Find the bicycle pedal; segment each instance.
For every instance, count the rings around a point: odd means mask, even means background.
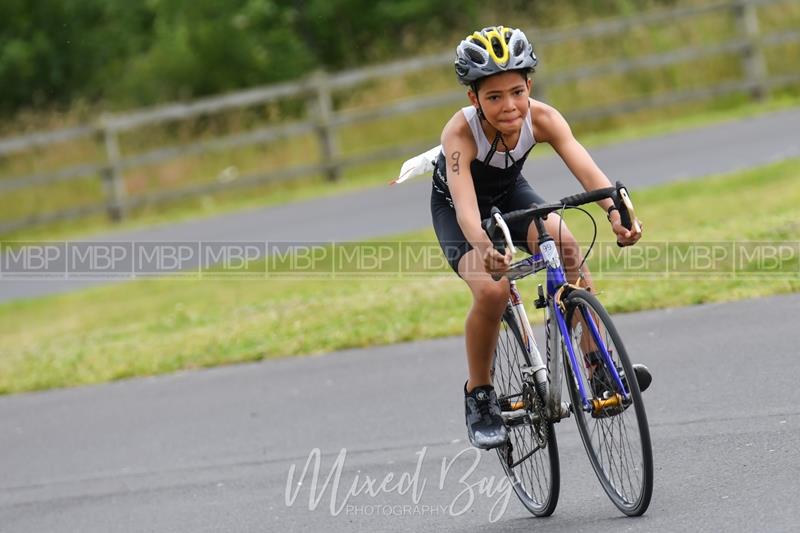
[[[625,404],[624,399],[620,394],[613,394],[612,396],[605,399],[597,399],[595,398],[590,401],[592,407],[591,412],[591,416],[594,418],[605,418],[617,415],[627,409],[628,405]]]
[[[511,411],[515,410],[515,406],[514,408],[513,405],[507,398],[502,397],[498,399],[498,403],[500,407],[501,411]]]

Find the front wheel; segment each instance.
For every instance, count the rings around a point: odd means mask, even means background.
[[[651,500],[653,485],[653,463],[650,435],[643,401],[633,368],[621,339],[609,315],[594,295],[582,290],[575,290],[565,300],[565,318],[570,341],[575,354],[577,368],[573,368],[564,343],[562,347],[569,392],[578,429],[593,468],[604,490],[616,506],[627,516],[641,516],[647,509]],[[604,345],[616,369],[617,380],[601,353],[600,342]],[[578,388],[578,379],[582,379],[589,405],[585,404]],[[630,392],[626,395],[620,384]]]
[[[525,416],[508,423],[509,442],[496,450],[508,478],[521,502],[535,516],[542,517],[551,515],[555,509],[558,501],[560,484],[559,458],[555,431],[552,423],[546,418],[544,404],[535,389],[523,376],[521,368],[531,365],[523,334],[513,310],[509,306],[503,316],[496,350],[493,358],[492,378],[501,408],[506,412],[522,409],[528,411]]]

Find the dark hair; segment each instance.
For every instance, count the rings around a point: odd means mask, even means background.
[[[471,83],[470,87],[473,92],[477,95],[478,91],[484,80],[490,77],[495,76],[503,73],[498,73],[482,78],[478,79]],[[533,74],[535,72],[535,68],[530,68],[528,69],[520,69],[505,71],[508,72],[516,72],[520,74],[525,81],[527,81],[529,77],[529,74]]]

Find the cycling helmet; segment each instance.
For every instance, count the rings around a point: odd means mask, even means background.
[[[454,63],[457,76],[460,83],[471,87],[479,79],[510,70],[526,70],[534,68],[538,61],[531,43],[521,30],[499,26],[491,26],[475,32],[467,37],[458,45],[456,58]]]

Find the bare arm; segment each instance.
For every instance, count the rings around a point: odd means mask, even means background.
[[[559,112],[550,106],[537,102],[539,113],[534,112],[534,117],[538,118],[534,125],[537,139],[549,143],[559,155],[586,191],[612,186],[611,182],[594,161],[586,150],[575,138],[567,122]],[[605,199],[597,203],[606,211],[614,203],[609,199]]]
[[[482,260],[487,272],[501,272],[506,270],[511,260],[511,251],[506,249],[505,257],[495,250],[489,238],[481,226],[481,218],[470,168],[470,164],[477,154],[476,146],[463,115],[457,113],[444,129],[442,136],[442,144],[447,167],[446,171],[448,185],[455,209],[458,224],[467,240]]]
[[[481,226],[481,220],[469,163],[476,157],[477,151],[472,137],[464,135],[464,128],[469,128],[464,121],[462,125],[457,115],[448,124],[442,135],[442,142],[447,168],[447,181],[454,205],[458,223],[468,242],[482,253],[487,247],[491,247],[491,242]]]
[[[534,129],[537,139],[549,143],[559,155],[586,191],[613,186],[611,182],[594,161],[588,152],[575,138],[567,122],[557,110],[540,102],[532,101],[534,107]],[[612,211],[610,217],[612,228],[622,244],[633,244],[641,237],[641,233],[628,230],[621,225],[620,214],[616,211]],[[597,202],[605,211],[613,205],[612,199],[605,199]]]

